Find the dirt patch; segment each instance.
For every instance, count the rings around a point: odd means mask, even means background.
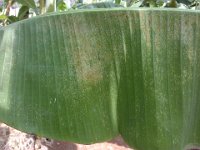
[[[77,144],[68,142],[64,142],[56,141],[51,139],[41,138],[37,137],[34,135],[27,134],[14,129],[2,123],[0,123],[0,150],[134,150],[130,148],[127,145],[120,136],[112,140],[107,142],[88,145]]]

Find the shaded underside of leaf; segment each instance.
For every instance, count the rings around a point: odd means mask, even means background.
[[[200,58],[199,42],[200,36],[200,16],[199,12],[187,11],[176,11],[172,9],[100,9],[96,10],[88,10],[51,14],[19,22],[8,26],[0,30],[0,120],[20,130],[56,139],[66,140],[81,143],[92,143],[110,139],[120,133],[129,145],[140,150],[178,150],[199,143],[200,139],[200,99],[199,91],[200,83]]]
[[[22,20],[28,18],[29,11],[29,7],[25,6],[22,6],[19,11],[18,16],[19,20]]]
[[[36,9],[35,1],[33,0],[15,0],[18,2],[23,5],[34,9],[35,7]]]

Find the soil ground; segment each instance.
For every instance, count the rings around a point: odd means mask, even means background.
[[[112,140],[107,142],[88,145],[77,144],[68,142],[62,142],[44,138],[38,138],[33,135],[27,134],[14,129],[2,123],[0,123],[0,150],[134,150],[130,148],[127,145],[120,136]]]

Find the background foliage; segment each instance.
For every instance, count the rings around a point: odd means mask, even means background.
[[[11,23],[35,16],[35,15],[39,15],[50,12],[63,11],[71,11],[75,9],[86,9],[101,8],[122,7],[162,7],[167,8],[172,7],[180,9],[192,9],[196,10],[200,9],[199,4],[200,0],[0,0],[0,27],[7,25]]]

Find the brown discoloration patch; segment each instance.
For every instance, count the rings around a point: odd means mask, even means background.
[[[103,79],[103,74],[101,66],[102,65],[100,61],[94,59],[97,59],[93,53],[82,50],[80,51],[75,52],[73,56],[74,56],[74,64],[76,72],[77,79],[82,82],[85,82],[91,84],[97,84],[95,83]]]
[[[81,25],[82,29],[76,24],[74,25],[75,31],[76,38],[75,46],[76,46],[74,50],[72,55],[73,57],[73,63],[76,71],[76,75],[79,82],[86,84],[94,85],[103,80],[104,76],[105,65],[110,63],[112,60],[112,56],[110,50],[105,50],[105,41],[101,41],[101,37],[99,40],[98,37],[98,31],[97,27],[93,26],[90,23]]]

